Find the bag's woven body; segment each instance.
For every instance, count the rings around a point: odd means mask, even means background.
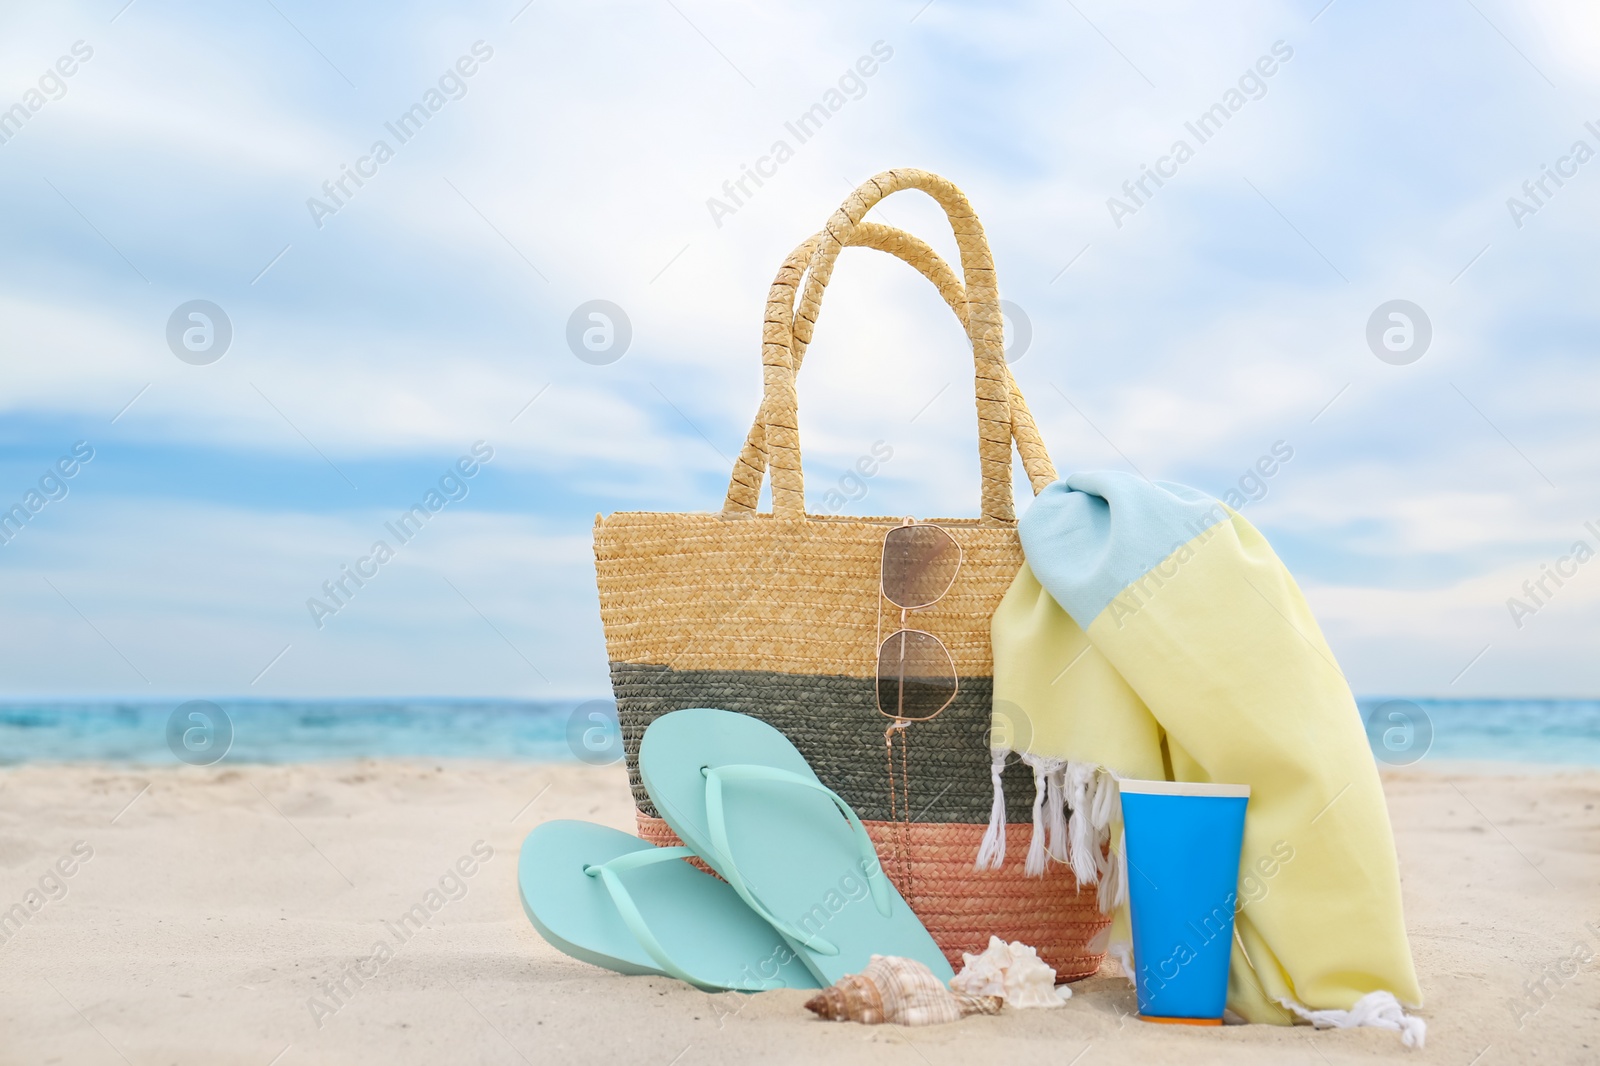
[[[1107,920],[1065,866],[1052,866],[1042,879],[1022,876],[1031,824],[1032,774],[1019,764],[1006,769],[1008,860],[1001,870],[977,871],[974,860],[990,816],[991,616],[1024,561],[1011,513],[1010,452],[1015,436],[1036,490],[1055,479],[1036,430],[999,354],[998,309],[981,229],[954,187],[920,171],[891,171],[858,190],[825,231],[796,249],[773,287],[765,329],[766,400],[739,460],[722,513],[617,513],[595,522],[595,549],[602,618],[641,837],[660,843],[676,843],[638,779],[637,752],[644,730],[658,716],[684,707],[717,707],[761,717],[789,737],[823,781],[856,808],[908,901],[957,969],[963,952],[980,953],[992,935],[1033,944],[1062,980],[1091,975],[1101,963]],[[905,730],[910,826],[892,816],[890,767],[873,685],[881,609],[887,633],[898,623],[879,594],[883,538],[900,518],[811,517],[803,513],[793,383],[835,255],[850,243],[879,248],[905,258],[936,283],[969,329],[977,358],[981,449],[986,464],[983,519],[934,519],[960,543],[964,559],[950,594],[912,617],[947,646],[959,674],[959,694],[941,714]],[[931,192],[953,216],[968,279],[965,287],[925,244],[897,231],[861,222],[862,213],[885,194],[909,186]],[[774,473],[774,514],[754,513],[761,481],[768,466]],[[988,271],[986,297],[975,301],[975,269]],[[802,276],[809,278],[798,318],[792,312]]]

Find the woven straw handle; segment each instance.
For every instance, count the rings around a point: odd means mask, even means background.
[[[948,265],[929,245],[914,236],[894,228],[863,221],[850,231],[850,238],[842,242],[847,246],[857,245],[890,252],[915,267],[937,287],[964,328],[969,324],[965,288]],[[1057,475],[1032,416],[1008,365],[1003,364],[1011,412],[1012,435],[1035,495],[1057,479]],[[795,343],[791,354],[797,374],[814,330],[825,280],[813,274],[808,280],[800,302],[800,315],[794,324]]]
[[[932,282],[965,328],[967,320],[966,291],[947,263],[927,243],[898,229],[865,220],[848,230],[844,245],[871,248],[892,254],[910,264]],[[1035,495],[1057,479],[1057,474],[1021,392],[1007,366],[1006,370],[1013,438]],[[733,471],[723,509],[724,514],[753,512],[756,508],[767,461],[764,414],[758,413]],[[823,287],[820,277],[809,275],[800,302],[801,314],[792,320],[790,355],[798,371],[815,327]],[[792,310],[795,278],[809,262],[824,234],[818,233],[798,247],[790,254],[773,287],[773,307],[780,313],[769,317],[787,319]]]
[[[836,213],[816,241],[808,263],[801,258],[810,241],[786,261],[770,291],[763,343],[764,397],[761,414],[764,440],[756,448],[772,468],[774,513],[781,518],[804,517],[804,491],[798,435],[793,297],[800,277],[809,269],[812,300],[802,306],[801,319],[806,339],[816,316],[816,303],[831,274],[839,252],[850,243],[866,212],[884,197],[912,187],[930,194],[944,209],[955,233],[964,277],[965,326],[974,354],[982,492],[982,518],[988,524],[1010,524],[1015,521],[1010,478],[1010,444],[1013,433],[1030,438],[1021,450],[1036,491],[1054,475],[1029,415],[1014,426],[1010,400],[1015,389],[1002,355],[1002,324],[992,259],[981,225],[963,193],[947,180],[917,169],[883,172],[859,187]],[[734,510],[742,509],[751,490],[759,491],[760,467],[741,455],[728,496]],[[915,249],[901,242],[896,254]]]

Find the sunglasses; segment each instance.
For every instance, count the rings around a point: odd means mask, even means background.
[[[876,684],[877,705],[880,713],[900,724],[931,719],[948,707],[957,695],[959,682],[953,659],[943,642],[931,633],[907,626],[909,613],[934,605],[951,590],[963,560],[962,548],[948,531],[938,525],[907,519],[884,535],[880,575],[880,594],[900,611],[899,627],[884,639],[880,613]]]

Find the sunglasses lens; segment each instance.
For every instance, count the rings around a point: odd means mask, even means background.
[[[957,679],[953,662],[944,645],[929,633],[912,630],[901,630],[893,634],[880,646],[877,669],[877,695],[880,711],[888,716],[913,720],[931,718],[944,709],[954,698],[957,688]]]
[[[943,596],[953,584],[960,564],[960,549],[949,533],[938,526],[929,523],[895,527],[885,536],[882,566],[883,591],[886,598],[901,609],[916,609],[928,606]]]

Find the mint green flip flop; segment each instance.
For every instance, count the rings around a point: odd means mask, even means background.
[[[923,962],[944,981],[954,975],[945,956],[889,880],[858,817],[844,800],[820,783],[801,754],[778,730],[753,717],[723,710],[699,708],[670,712],[649,725],[640,744],[639,769],[645,788],[664,820],[751,908],[781,934],[823,986],[863,969],[874,954],[904,956]]]
[[[524,912],[544,939],[565,954],[624,974],[669,975],[709,991],[759,991],[780,988],[818,988],[817,981],[770,925],[746,906],[730,886],[679,860],[693,855],[688,847],[658,848],[625,833],[587,822],[562,820],[539,824],[523,842],[517,871]]]

